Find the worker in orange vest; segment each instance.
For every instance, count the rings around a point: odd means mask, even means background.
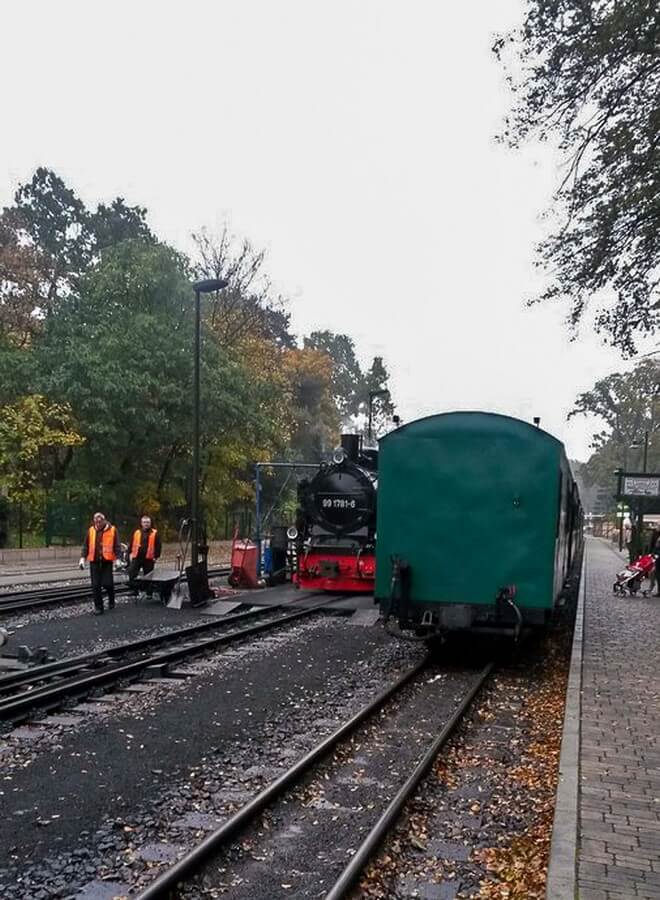
[[[156,560],[161,556],[161,540],[157,530],[153,527],[151,518],[146,515],[141,517],[140,527],[134,531],[129,547],[129,556],[130,560],[128,569],[129,585],[133,592],[134,596],[138,595],[136,579],[141,569],[145,575],[152,573]],[[146,592],[149,599],[152,595],[153,589],[152,585],[148,584]]]
[[[113,571],[113,565],[120,556],[121,552],[118,532],[115,526],[110,524],[103,513],[98,512],[93,515],[93,523],[88,530],[83,547],[79,565],[82,570],[86,561],[89,562],[91,582],[94,602],[94,614],[99,615],[103,613],[103,589],[108,595],[108,607],[111,611],[115,606]]]

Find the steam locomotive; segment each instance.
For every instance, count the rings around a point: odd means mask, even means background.
[[[293,580],[302,588],[310,590],[326,590],[336,592],[371,592],[374,586],[377,473],[378,450],[363,449],[360,436],[346,434],[341,437],[341,447],[336,450],[331,463],[322,463],[317,473],[310,479],[302,480],[298,487],[298,510],[295,527],[290,535],[293,540],[297,557],[297,569]]]

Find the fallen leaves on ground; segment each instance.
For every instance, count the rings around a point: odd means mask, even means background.
[[[450,880],[461,884],[457,897],[485,900],[540,900],[544,899],[553,818],[571,637],[565,630],[555,632],[536,646],[536,653],[526,664],[500,670],[480,697],[473,713],[462,723],[406,811],[404,817],[378,857],[368,867],[360,883],[358,895],[372,900],[395,897],[401,878],[422,885]],[[440,859],[430,851],[434,840],[464,845],[472,849],[468,860]]]

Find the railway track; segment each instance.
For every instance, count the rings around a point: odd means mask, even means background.
[[[79,585],[61,585],[8,592],[0,594],[0,615],[16,614],[34,609],[52,606],[57,606],[91,598],[92,594],[89,582]],[[231,570],[227,567],[217,567],[208,571],[209,578],[227,576]],[[128,586],[120,582],[115,584],[115,594],[119,596],[128,592]]]
[[[223,619],[205,622],[117,646],[109,649],[49,663],[0,677],[0,720],[15,722],[25,720],[34,712],[56,708],[66,701],[126,680],[130,681],[141,677],[148,669],[166,675],[168,666],[253,636],[283,627],[316,614],[333,601],[333,597],[324,597],[321,601],[305,608],[292,611],[287,607],[264,607],[234,614]],[[264,620],[249,624],[253,619]],[[227,632],[233,626],[240,626]]]
[[[231,845],[239,834],[249,826],[258,823],[260,815],[284,794],[305,783],[305,779],[314,768],[327,760],[332,752],[346,745],[350,756],[350,741],[364,724],[378,712],[384,710],[405,687],[415,682],[428,667],[428,657],[406,672],[365,706],[296,762],[284,773],[228,818],[220,827],[163,873],[139,894],[138,900],[165,900],[172,897],[196,896],[193,882],[206,868],[210,870],[219,854]],[[356,851],[351,851],[351,861],[343,870],[335,863],[332,877],[336,879],[325,895],[327,900],[339,900],[349,894],[371,858],[396,822],[401,812],[430,768],[457,725],[469,710],[474,699],[492,672],[495,663],[491,662],[474,677],[449,715],[419,756],[408,776],[399,786],[391,800],[379,814],[371,805],[359,807],[358,824],[350,824],[366,834]],[[270,822],[266,830],[270,838],[277,839],[275,822]],[[325,879],[312,885],[305,885],[317,897],[320,884],[326,884]],[[287,866],[295,869],[297,861],[287,852]],[[205,889],[212,886],[213,876],[208,874],[204,881]],[[325,773],[322,784],[327,785],[331,776]],[[251,886],[245,881],[247,896],[251,896]],[[238,875],[238,883],[243,883],[242,875]],[[292,884],[281,885],[288,890]],[[283,896],[294,896],[285,891]],[[362,738],[356,738],[362,747]]]

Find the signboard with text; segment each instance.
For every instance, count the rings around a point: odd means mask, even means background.
[[[656,497],[660,496],[660,476],[654,476],[648,475],[636,476],[624,475],[621,495],[628,497]]]
[[[656,472],[649,473],[617,471],[618,480],[616,497],[618,501],[622,501],[628,505],[632,505],[633,509],[644,514],[660,514],[660,473]],[[618,509],[619,514],[622,509]]]

